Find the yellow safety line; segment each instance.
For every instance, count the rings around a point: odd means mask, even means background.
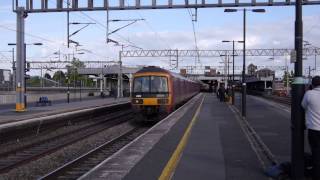
[[[179,162],[183,151],[184,150],[189,138],[190,134],[191,134],[191,130],[196,121],[201,109],[205,96],[203,96],[203,98],[196,112],[188,126],[184,134],[175,150],[170,159],[163,170],[158,180],[167,180],[171,179],[171,177]]]

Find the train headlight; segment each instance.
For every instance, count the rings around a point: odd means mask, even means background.
[[[132,104],[143,104],[143,99],[132,99]]]

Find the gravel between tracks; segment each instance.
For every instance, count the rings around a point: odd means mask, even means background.
[[[104,142],[108,141],[118,136],[129,129],[132,129],[136,126],[130,122],[125,123],[121,124],[108,129],[95,135],[78,142],[69,146],[68,146],[42,158],[22,166],[7,173],[1,175],[0,179],[2,180],[31,179],[36,179],[43,175],[48,173],[62,165],[76,158],[85,153],[98,146]]]
[[[6,147],[0,149],[0,153],[8,152],[9,151],[31,144],[44,140],[52,138],[61,134],[62,134],[84,127],[88,126],[89,124],[93,124],[99,121],[95,121],[90,119],[86,122],[84,121],[72,123],[67,126],[62,127],[50,132],[41,133],[37,134],[35,133],[34,135],[19,139],[16,139],[16,141],[11,141],[6,143],[0,144],[1,147]]]

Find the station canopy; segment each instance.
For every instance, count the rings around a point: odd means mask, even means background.
[[[78,69],[78,73],[82,75],[94,75],[98,76],[102,74],[102,75],[106,76],[107,75],[114,75],[119,73],[120,69],[119,65],[111,65],[113,66],[108,66],[100,68],[80,68]],[[127,74],[125,75],[131,74],[133,74],[142,68],[140,67],[130,67],[122,66],[122,74]]]

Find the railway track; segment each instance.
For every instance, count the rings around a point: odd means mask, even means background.
[[[5,173],[24,164],[40,158],[44,156],[52,153],[60,149],[77,142],[98,133],[124,122],[133,119],[133,114],[131,110],[125,110],[127,111],[115,112],[110,114],[102,120],[98,122],[61,134],[57,136],[36,142],[16,149],[5,152],[0,154],[0,174]]]
[[[291,98],[287,97],[272,96],[263,96],[264,98],[272,100],[279,103],[287,105],[291,105]]]
[[[260,96],[266,99],[270,100],[283,104],[287,105],[291,105],[291,98],[289,97],[282,97],[274,95],[267,95],[260,91],[254,90],[248,90],[248,94],[256,96]]]
[[[131,104],[128,102],[118,103],[118,104],[114,104],[104,105],[99,107],[89,108],[80,110],[62,112],[61,114],[48,115],[48,117],[37,117],[30,121],[25,123],[22,122],[26,120],[17,121],[18,125],[20,121],[22,125],[20,126],[12,125],[7,128],[1,128],[0,135],[0,144],[3,144],[19,140],[23,140],[26,137],[36,137],[41,135],[50,133],[67,126],[75,124],[79,124],[88,122],[88,120],[94,120],[99,117],[105,116],[105,115],[131,108]]]
[[[107,142],[96,148],[76,159],[66,164],[52,172],[40,178],[41,180],[52,179],[77,179],[100,163],[101,162],[109,157],[115,153],[123,147],[132,141],[147,130],[150,128],[144,127],[137,127],[126,132],[110,141]]]

